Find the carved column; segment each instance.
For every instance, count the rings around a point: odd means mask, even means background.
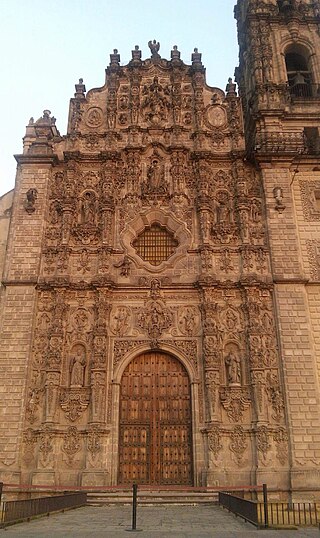
[[[54,422],[54,417],[56,410],[58,401],[58,397],[60,376],[60,372],[56,371],[50,371],[52,372],[47,372],[45,386],[45,422]]]
[[[92,400],[91,413],[91,418],[92,422],[99,423],[104,423],[105,417],[105,386],[106,382],[105,377],[105,372],[98,370],[92,370],[91,375]]]
[[[62,210],[62,230],[61,243],[64,245],[68,244],[70,236],[71,227],[73,214],[73,208],[70,206],[64,206]]]
[[[205,380],[207,400],[207,416],[209,422],[217,422],[219,419],[218,409],[219,401],[219,394],[220,376],[218,370],[206,370],[205,375]]]
[[[113,208],[110,206],[104,206],[101,211],[102,215],[102,228],[103,226],[102,235],[102,241],[103,245],[110,246],[111,246],[112,242],[112,234],[113,212]]]

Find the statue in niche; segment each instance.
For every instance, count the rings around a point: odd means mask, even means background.
[[[125,307],[119,307],[114,317],[114,332],[119,335],[123,335],[128,331],[129,325],[129,313],[127,308]]]
[[[240,385],[241,383],[241,362],[240,358],[234,351],[230,351],[228,355],[226,356],[225,360],[227,379],[228,384],[231,385]]]
[[[230,309],[228,309],[226,313],[226,318],[225,316],[226,323],[225,321],[227,329],[232,330],[234,330],[237,324],[238,320],[238,319],[235,313]]]
[[[151,164],[148,170],[147,175],[149,182],[150,185],[152,189],[158,189],[161,184],[162,176],[162,168],[158,160],[157,159],[153,159]]]
[[[217,217],[218,223],[223,225],[224,224],[230,224],[231,221],[230,210],[226,203],[222,202],[221,201],[217,209],[218,214]]]
[[[256,223],[260,222],[261,218],[261,213],[259,205],[257,201],[253,199],[251,203],[251,220]]]
[[[195,309],[191,307],[187,307],[184,311],[182,316],[181,319],[181,325],[184,333],[191,335],[194,333],[196,327],[197,321],[197,315]]]
[[[86,192],[81,202],[81,222],[84,224],[94,224],[95,222],[95,198],[94,194],[90,192]]]
[[[86,363],[84,355],[80,350],[77,350],[74,355],[71,359],[70,364],[70,387],[83,387],[85,379],[85,369]]]

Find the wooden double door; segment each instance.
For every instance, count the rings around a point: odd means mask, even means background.
[[[135,482],[139,484],[162,485],[193,485],[192,457],[190,380],[184,366],[176,359],[168,354],[157,352],[149,352],[141,355],[132,360],[127,367],[122,377],[120,395],[119,462],[119,484],[131,484]]]

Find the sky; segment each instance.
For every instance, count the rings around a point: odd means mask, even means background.
[[[191,54],[196,46],[202,54],[202,62],[206,68],[207,84],[224,89],[238,62],[236,23],[233,16],[234,0],[112,0],[0,0],[0,89],[1,115],[0,138],[0,196],[14,187],[16,164],[13,154],[22,153],[22,139],[30,117],[39,118],[45,109],[49,109],[57,120],[56,125],[62,135],[66,133],[69,103],[75,92],[74,85],[83,77],[87,90],[102,86],[105,81],[105,70],[110,60],[109,55],[116,47],[121,55],[121,64],[126,65],[131,59],[131,50],[139,44],[143,59],[150,57],[148,41],[155,39],[161,43],[160,53],[163,58],[169,59],[173,45],[177,45],[181,53],[181,59],[187,64],[191,64]]]

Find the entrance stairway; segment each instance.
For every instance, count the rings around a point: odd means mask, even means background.
[[[212,504],[217,504],[218,500],[218,494],[217,490],[212,488],[182,487],[155,487],[139,486],[137,499],[138,505],[145,505],[147,506],[173,504],[185,505]],[[96,506],[123,504],[132,504],[132,488],[122,487],[118,487],[114,488],[110,487],[99,491],[88,491],[87,498],[89,505]]]

